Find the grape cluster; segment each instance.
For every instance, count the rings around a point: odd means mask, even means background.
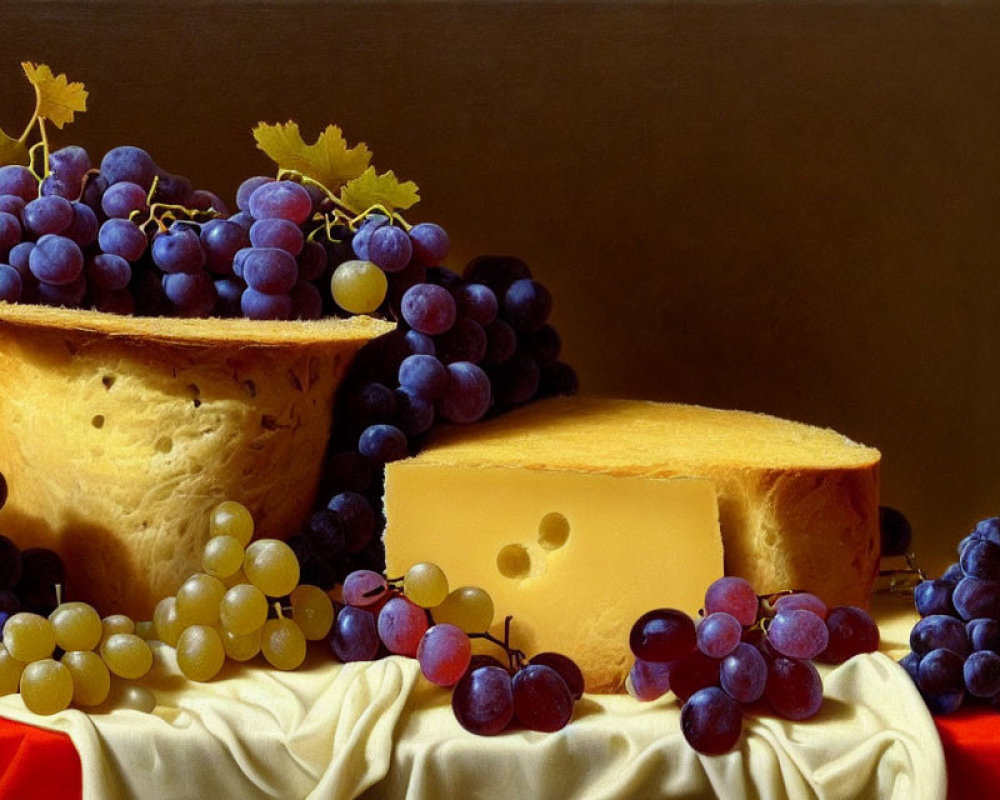
[[[425,678],[436,685],[452,688],[452,707],[457,720],[466,729],[479,735],[496,735],[516,722],[528,730],[553,731],[563,728],[572,717],[575,702],[583,695],[583,675],[572,659],[554,652],[539,653],[530,659],[509,645],[509,617],[503,642],[486,632],[493,622],[494,605],[488,594],[479,587],[466,586],[450,591],[447,578],[438,566],[426,562],[412,565],[400,581],[387,581],[380,573],[358,569],[347,576],[343,584],[344,605],[338,609],[328,641],[335,658],[343,662],[372,660],[387,653],[415,657]],[[472,639],[487,639],[503,649],[507,663],[487,654],[473,654]]]
[[[261,653],[269,665],[282,670],[295,670],[306,658],[308,641],[325,639],[333,622],[333,604],[326,592],[316,586],[300,583],[300,566],[292,549],[283,541],[267,538],[253,540],[254,520],[244,505],[227,500],[214,508],[209,519],[210,537],[205,545],[202,561],[203,571],[190,576],[172,596],[161,599],[154,612],[153,624],[156,638],[175,649],[179,670],[191,680],[208,682],[220,672],[227,658],[244,663]]]
[[[819,597],[807,592],[791,592],[759,597],[751,585],[742,578],[727,576],[712,583],[706,591],[704,613],[697,625],[689,615],[676,609],[655,609],[638,618],[630,633],[630,646],[635,658],[627,682],[629,693],[641,700],[653,700],[672,690],[681,704],[681,730],[687,742],[698,752],[712,756],[730,751],[740,739],[744,712],[749,705],[762,700],[778,715],[789,720],[807,720],[819,710],[823,695],[822,680],[812,660],[836,664],[858,654],[878,649],[879,630],[867,612],[851,605],[828,608]]]
[[[1000,705],[1000,516],[980,520],[958,546],[959,560],[948,567],[940,578],[923,580],[914,588],[914,604],[921,618],[910,631],[910,652],[900,662],[915,683],[930,710],[936,714],[952,713],[967,703],[987,703],[998,709]]]

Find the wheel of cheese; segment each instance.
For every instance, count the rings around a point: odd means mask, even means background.
[[[240,501],[254,513],[258,535],[282,537],[296,531],[311,509],[331,423],[334,394],[354,355],[366,341],[392,330],[392,324],[366,317],[305,322],[131,317],[89,311],[0,303],[0,471],[7,477],[11,497],[0,514],[0,531],[23,547],[44,546],[60,552],[67,566],[67,597],[91,601],[103,614],[124,613],[148,620],[157,601],[174,592],[184,578],[199,569],[210,509],[224,499]]]

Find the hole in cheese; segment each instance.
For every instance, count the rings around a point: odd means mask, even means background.
[[[509,544],[501,548],[497,556],[497,567],[500,573],[505,577],[513,579],[525,578],[529,574],[531,567],[531,558],[526,548],[520,544]]]
[[[105,421],[104,415],[98,414],[92,418],[91,423],[94,428],[99,429],[103,428]]]
[[[154,446],[156,451],[160,453],[168,453],[172,450],[173,444],[171,437],[163,436],[158,438]]]
[[[539,543],[542,548],[547,551],[557,550],[566,544],[570,533],[570,524],[566,517],[558,512],[550,512],[543,517],[539,525]]]

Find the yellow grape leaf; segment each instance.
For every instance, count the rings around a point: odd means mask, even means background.
[[[9,137],[0,128],[0,166],[15,165],[28,166],[30,163],[30,155],[26,146],[19,140]]]
[[[347,183],[342,190],[340,197],[342,203],[356,213],[361,213],[375,205],[381,205],[391,211],[407,209],[419,201],[418,186],[412,181],[400,182],[391,170],[377,176],[374,167],[369,167],[363,174]]]
[[[73,121],[75,112],[85,112],[88,93],[81,82],[69,82],[64,74],[54,75],[50,67],[44,64],[36,65],[30,62],[21,62],[24,73],[35,89],[38,103],[37,108],[38,116],[51,122],[61,129],[65,124]]]
[[[269,124],[261,122],[252,131],[259,148],[282,169],[294,170],[321,183],[331,191],[335,191],[346,182],[362,174],[370,161],[372,153],[363,142],[349,149],[340,129],[332,124],[319,134],[315,144],[309,145],[303,140],[297,123],[290,121],[284,124]]]

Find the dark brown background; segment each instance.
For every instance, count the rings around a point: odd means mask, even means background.
[[[766,411],[838,429],[883,451],[883,500],[903,508],[915,523],[920,559],[935,572],[944,567],[956,542],[978,517],[1000,513],[998,478],[1000,359],[1000,7],[990,3],[793,2],[605,4],[117,2],[0,4],[0,128],[19,133],[33,102],[18,65],[23,58],[46,62],[91,90],[90,110],[55,140],[84,143],[95,154],[124,143],[146,146],[160,163],[231,199],[241,178],[270,168],[248,134],[255,122],[296,119],[310,137],[331,121],[374,149],[376,166],[418,183],[424,200],[407,218],[442,222],[453,236],[453,268],[479,252],[522,255],[556,296],[555,320],[587,391]]]

